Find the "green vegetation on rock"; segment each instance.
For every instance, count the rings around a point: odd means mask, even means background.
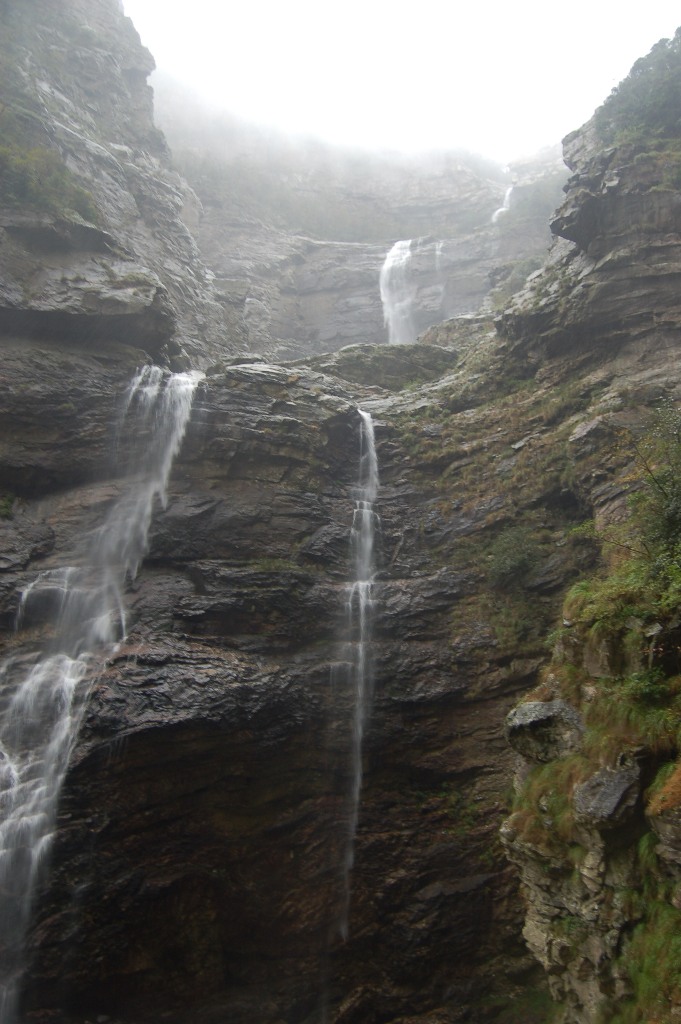
[[[13,510],[14,502],[14,496],[10,494],[5,494],[0,497],[0,519],[12,519],[14,514]]]
[[[24,149],[19,145],[10,143],[0,146],[0,203],[6,206],[39,211],[56,215],[74,213],[91,222],[98,221],[98,211],[91,194],[80,186],[57,152],[42,146]]]
[[[16,54],[0,52],[0,80],[2,84],[2,98],[0,102],[0,206],[61,216],[75,214],[91,222],[98,223],[99,213],[91,193],[80,184],[76,176],[66,165],[59,151],[51,145],[46,145],[45,111],[32,86],[21,75],[17,67]]]
[[[628,974],[633,992],[631,998],[621,1001],[614,1013],[604,1008],[601,1018],[602,1024],[670,1024],[676,1018],[671,1008],[681,1005],[681,912],[669,903],[673,895],[662,881],[653,887],[653,891],[643,905],[643,919],[634,929],[631,941],[622,957],[622,963]],[[657,838],[648,832],[639,845],[644,847]]]
[[[628,840],[627,867],[618,883],[616,868],[603,891],[607,894],[598,916],[602,926],[610,913],[607,898],[628,918],[630,930],[612,956],[611,972],[625,986],[617,1001],[605,1000],[598,1019],[604,1024],[669,1024],[673,1008],[681,1006],[681,916],[673,874],[657,853],[660,840],[655,821],[681,807],[681,413],[669,403],[659,407],[644,437],[628,436],[635,467],[630,478],[629,518],[600,531],[605,561],[600,572],[576,583],[567,594],[561,628],[554,636],[554,658],[543,684],[529,698],[542,701],[561,697],[579,708],[585,729],[580,751],[531,767],[515,797],[510,826],[519,843],[570,875],[570,865],[595,847],[591,829],[599,827],[575,811],[577,787],[610,771],[641,771],[645,815],[633,811]],[[564,914],[550,923],[549,932],[558,940],[570,923]]]
[[[636,61],[629,74],[612,92],[606,101],[596,112],[594,119],[596,131],[604,143],[618,143],[654,137],[678,137],[681,133],[681,30],[679,28],[672,39],[662,39],[653,47],[648,55]]]
[[[520,993],[515,993],[506,999],[498,998],[489,1000],[486,1005],[493,1011],[496,1024],[551,1024],[558,1019],[560,1008],[552,1001],[548,992],[542,988],[525,986]]]

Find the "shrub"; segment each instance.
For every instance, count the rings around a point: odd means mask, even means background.
[[[597,131],[604,142],[637,141],[657,135],[676,137],[681,135],[681,30],[677,30],[672,39],[662,39],[653,47],[648,55],[636,61],[627,77],[615,88],[602,106],[595,112],[594,123]]]
[[[537,564],[540,554],[534,532],[529,526],[517,525],[506,530],[492,543],[489,554],[488,576],[492,584],[497,587],[522,584],[526,576]]]
[[[96,222],[99,216],[92,195],[80,186],[57,152],[41,146],[23,150],[18,144],[11,143],[0,146],[0,202],[12,207],[27,207],[55,214],[62,214],[68,211],[74,211],[87,220]]]

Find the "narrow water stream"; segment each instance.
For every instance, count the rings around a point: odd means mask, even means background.
[[[372,702],[374,674],[371,646],[374,604],[375,540],[379,519],[374,507],[379,485],[378,465],[372,417],[368,412],[358,410],[361,418],[359,471],[351,533],[351,580],[347,588],[346,610],[351,649],[351,682],[353,689],[353,711],[351,761],[351,783],[348,833],[343,866],[343,900],[339,930],[344,941],[348,936],[352,869],[354,864],[354,848],[359,817],[363,772],[362,761],[364,737]]]

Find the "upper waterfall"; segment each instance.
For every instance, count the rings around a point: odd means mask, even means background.
[[[379,284],[385,324],[388,328],[390,344],[408,344],[415,341],[416,333],[412,315],[412,305],[415,295],[415,289],[411,276],[412,240],[400,240],[393,245],[386,257],[380,272]]]
[[[492,216],[492,224],[497,223],[501,217],[507,213],[510,210],[512,193],[513,193],[514,188],[513,184],[506,189],[502,206],[495,210]]]

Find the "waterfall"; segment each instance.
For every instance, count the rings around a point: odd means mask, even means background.
[[[370,650],[373,614],[373,587],[375,568],[374,541],[378,517],[374,509],[379,483],[377,458],[372,417],[368,412],[358,410],[361,419],[359,475],[351,533],[351,553],[352,579],[347,588],[346,610],[351,648],[350,676],[354,693],[351,751],[351,782],[348,832],[343,865],[343,902],[340,923],[340,932],[343,939],[347,939],[348,934],[351,874],[354,862],[354,847],[359,815],[362,781],[362,746],[373,694],[373,669]]]
[[[498,222],[500,218],[510,210],[511,198],[514,188],[513,184],[506,189],[502,206],[495,211],[492,216],[492,223],[494,224]]]
[[[412,279],[411,272],[412,240],[402,240],[396,242],[387,254],[380,272],[379,284],[385,324],[388,330],[390,344],[408,344],[415,342],[416,332],[412,315],[412,306],[415,296],[415,289]]]
[[[157,367],[143,367],[126,392],[123,415],[140,452],[129,467],[130,486],[113,505],[101,526],[87,538],[77,565],[44,570],[20,595],[17,630],[32,616],[44,619],[47,608],[54,635],[42,650],[29,656],[23,652],[9,658],[0,668],[0,927],[0,1024],[15,1024],[25,940],[36,882],[50,846],[55,826],[57,802],[90,687],[116,644],[126,635],[123,593],[127,581],[134,577],[145,554],[155,499],[165,507],[166,489],[172,463],[184,435],[199,374],[168,374]]]

